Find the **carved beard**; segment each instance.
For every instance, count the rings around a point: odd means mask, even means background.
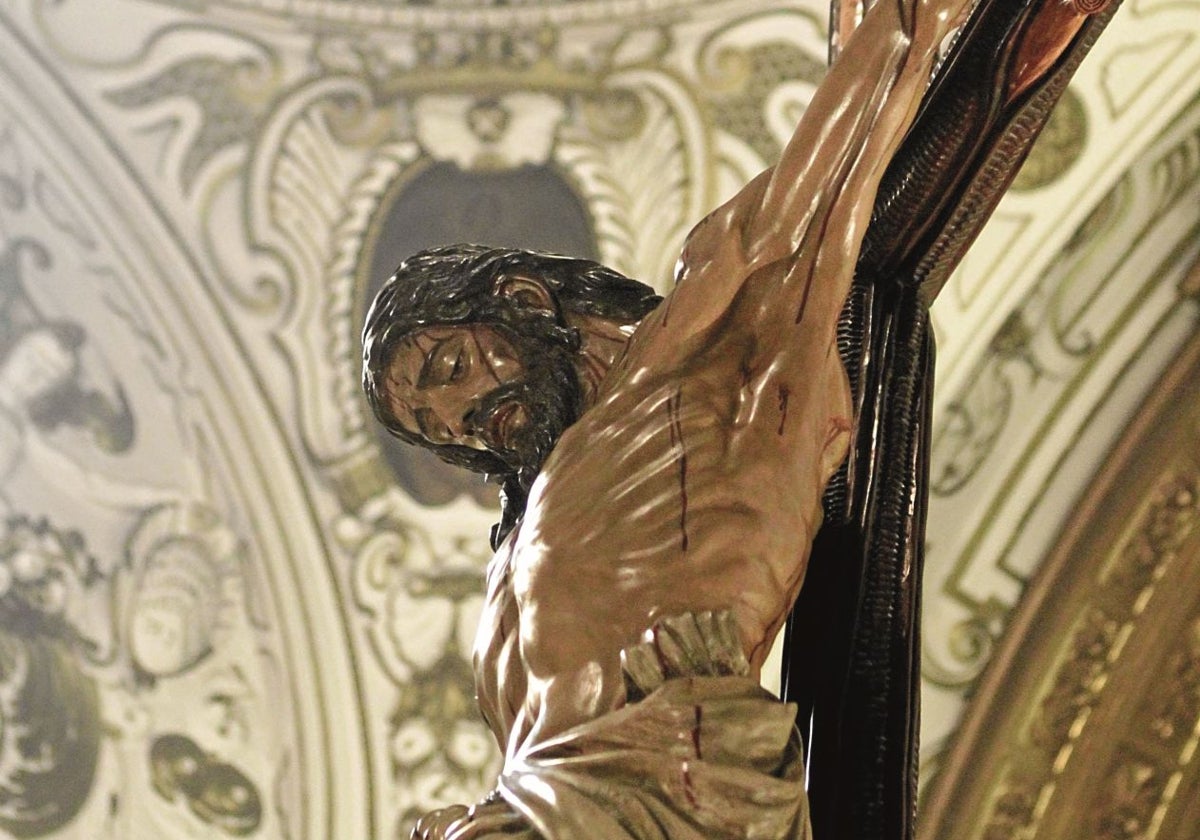
[[[484,398],[477,412],[485,420],[508,405],[515,402],[523,407],[530,421],[526,427],[514,431],[509,439],[493,447],[489,445],[489,451],[520,476],[525,487],[532,481],[562,434],[581,415],[582,393],[573,362],[573,353],[558,342],[523,335],[513,336],[513,344],[524,370],[524,376],[497,388]]]

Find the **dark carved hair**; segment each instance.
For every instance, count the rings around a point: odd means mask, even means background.
[[[498,280],[517,273],[540,281],[550,290],[558,307],[569,311],[634,322],[653,310],[662,299],[650,288],[593,261],[515,249],[494,248],[476,245],[453,245],[426,250],[404,260],[377,295],[369,311],[363,331],[363,386],[374,414],[393,436],[429,449],[446,462],[484,474],[501,483],[509,520],[513,504],[523,509],[524,497],[535,475],[515,472],[507,463],[493,453],[460,446],[432,444],[399,424],[389,408],[386,391],[387,369],[396,348],[407,336],[423,328],[474,324],[492,326],[518,345],[534,340],[556,343],[572,351],[579,348],[579,333],[556,315],[494,292]],[[576,393],[575,383],[563,383],[564,390]]]

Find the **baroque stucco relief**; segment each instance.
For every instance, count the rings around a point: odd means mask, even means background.
[[[3,828],[15,836],[187,836],[199,826],[222,833],[288,835],[306,818],[324,819],[325,796],[306,804],[327,782],[307,769],[325,764],[330,740],[321,708],[330,704],[313,672],[313,645],[296,612],[314,607],[288,578],[288,569],[260,561],[302,550],[307,535],[273,523],[269,473],[284,469],[230,457],[250,450],[258,402],[244,372],[230,363],[235,348],[206,340],[220,321],[206,314],[189,290],[196,271],[147,206],[136,230],[125,213],[142,200],[96,145],[74,147],[64,140],[80,127],[52,96],[39,103],[14,79],[37,80],[36,70],[6,54],[0,93],[5,343],[4,527],[0,542],[4,647]],[[335,673],[336,652],[321,667]]]

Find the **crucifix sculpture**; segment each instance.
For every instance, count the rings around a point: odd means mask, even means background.
[[[395,434],[501,482],[504,503],[474,660],[480,705],[506,756],[497,791],[481,803],[431,813],[413,831],[417,838],[791,838],[901,840],[911,837],[915,799],[917,624],[932,356],[927,307],[1007,186],[1058,95],[1113,10],[1055,0],[879,0],[865,12],[851,0],[834,5],[833,65],[778,162],[696,226],[686,241],[674,289],[662,300],[646,287],[588,261],[477,246],[433,249],[405,260],[374,302],[364,333],[366,392],[379,419]],[[784,704],[757,686],[768,647],[787,620]],[[804,743],[812,781],[805,793]]]

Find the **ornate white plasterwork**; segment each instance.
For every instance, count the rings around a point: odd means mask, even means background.
[[[1196,191],[1196,104],[1200,91],[1200,3],[1127,2],[1081,69],[1069,92],[1078,100],[1081,143],[1050,184],[1012,192],[935,307],[939,354],[926,594],[924,759],[932,768],[1009,612],[1078,495],[1140,398],[1195,322],[1194,307],[1181,301],[1175,287],[1194,259],[1199,200]]]
[[[238,346],[209,300],[194,262],[86,115],[6,30],[6,48],[0,56],[0,246],[4,292],[2,359],[6,389],[3,491],[0,525],[1,633],[20,667],[5,674],[4,755],[4,828],[22,836],[131,837],[193,836],[197,830],[277,836],[327,836],[330,825],[367,826],[365,810],[351,789],[335,798],[326,771],[332,755],[353,756],[360,746],[335,725],[331,710],[355,706],[357,690],[320,536],[306,523],[307,505],[252,371],[241,366]],[[34,781],[14,774],[13,756],[22,752],[49,769]],[[69,749],[59,737],[78,737],[88,748]],[[45,694],[46,680],[70,689]],[[22,731],[39,737],[18,743]]]

